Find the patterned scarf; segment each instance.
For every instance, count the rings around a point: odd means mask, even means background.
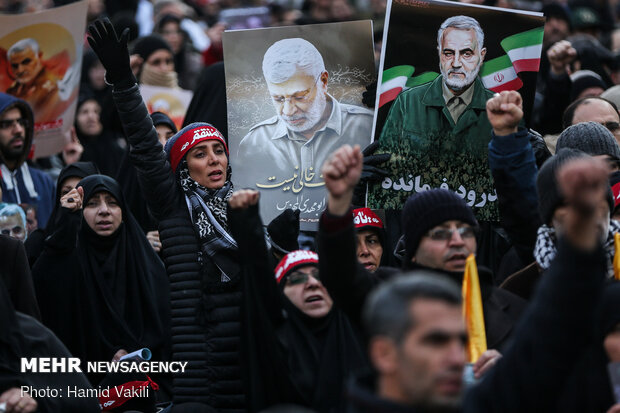
[[[230,173],[228,173],[226,182],[221,189],[208,189],[200,184],[190,177],[186,160],[183,159],[178,168],[179,180],[185,195],[193,225],[199,237],[202,251],[210,257],[214,257],[219,251],[238,248],[236,242],[228,232],[227,217],[227,202],[233,192],[233,185],[230,179]]]
[[[557,237],[555,229],[546,225],[542,225],[538,230],[536,244],[534,250],[534,256],[536,261],[541,268],[545,271],[550,266],[557,253]],[[605,250],[607,258],[608,276],[613,278],[613,260],[615,252],[614,235],[616,232],[620,232],[620,223],[614,220],[610,220],[607,238],[603,246]]]

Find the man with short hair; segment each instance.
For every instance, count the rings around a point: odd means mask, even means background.
[[[29,103],[37,115],[37,122],[52,120],[62,113],[64,105],[59,106],[58,83],[59,79],[45,68],[41,59],[43,54],[37,41],[31,38],[26,38],[18,41],[9,48],[7,55],[15,80],[6,92]]]
[[[373,117],[371,111],[362,107],[341,103],[328,93],[329,74],[326,70],[323,58],[315,46],[306,40],[299,38],[289,38],[275,42],[265,53],[262,64],[263,72],[276,115],[252,127],[240,143],[235,174],[240,185],[255,188],[257,184],[273,184],[297,175],[300,181],[316,186],[321,182],[319,177],[322,164],[333,151],[344,144],[367,146],[370,140]]]
[[[566,108],[563,115],[563,128],[565,129],[572,125],[575,125],[582,122],[596,122],[601,124],[607,128],[614,136],[620,146],[620,115],[617,107],[613,102],[601,97],[587,97],[575,101]]]
[[[45,227],[54,205],[54,184],[50,178],[41,171],[28,165],[26,161],[28,157],[32,143],[34,130],[34,118],[30,106],[24,101],[7,94],[0,93],[0,169],[2,177],[1,185],[3,201],[16,204],[25,203],[37,206],[39,226]]]

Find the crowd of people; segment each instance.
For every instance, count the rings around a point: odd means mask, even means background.
[[[497,195],[500,218],[487,232],[467,202],[451,190],[435,188],[412,195],[397,212],[398,224],[393,227],[384,212],[363,206],[367,181],[382,179],[391,155],[348,143],[331,152],[321,167],[327,201],[316,231],[300,231],[300,210],[287,209],[269,223],[261,221],[259,191],[236,187],[228,141],[222,39],[227,22],[219,17],[224,9],[268,5],[272,26],[333,22],[370,18],[375,21],[375,48],[380,52],[386,1],[325,1],[145,0],[125,2],[90,0],[79,96],[71,140],[57,155],[31,159],[36,109],[22,92],[44,75],[36,44],[26,42],[7,52],[16,83],[0,97],[0,307],[0,406],[7,412],[309,412],[620,412],[620,286],[620,138],[620,29],[615,28],[620,9],[614,2],[537,2],[510,0],[465,2],[545,12],[544,44],[532,115],[525,125],[523,97],[516,91],[486,93],[480,115],[488,126],[488,167]],[[154,361],[187,363],[182,372],[103,374],[95,371],[47,374],[23,371],[22,357],[76,357],[82,362],[119,361],[146,347]],[[468,358],[469,332],[464,318],[462,287],[466,265],[476,256],[486,349],[474,359]],[[140,84],[192,90],[195,94],[180,130],[165,112],[149,112],[140,93]],[[67,3],[11,0],[0,4],[3,13],[27,13]],[[147,388],[146,395],[104,400],[93,389],[126,387]],[[67,389],[83,389],[87,397],[57,397],[27,389]],[[273,48],[271,60],[297,59]],[[364,97],[369,114],[376,99]],[[302,130],[312,140],[321,130]],[[252,159],[251,144],[244,155]]]

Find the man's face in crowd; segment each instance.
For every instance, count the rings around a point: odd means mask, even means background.
[[[30,207],[27,211],[26,216],[27,231],[28,235],[29,235],[38,228],[38,222],[35,209]]]
[[[390,339],[381,337],[373,340],[371,350],[374,364],[382,377],[392,377],[392,398],[404,404],[431,409],[445,408],[454,408],[460,404],[462,392],[462,374],[466,359],[465,345],[468,340],[460,306],[451,304],[438,300],[421,298],[414,301],[409,310],[413,326],[399,344]],[[385,341],[383,350],[377,351],[376,339]],[[381,359],[377,360],[377,354],[381,354]]]
[[[419,245],[411,261],[429,268],[453,272],[463,272],[465,268],[465,262],[467,257],[471,254],[476,252],[477,246],[475,235],[475,230],[469,224],[456,220],[451,220],[433,228],[422,237]]]
[[[15,76],[18,83],[27,84],[35,78],[42,69],[42,65],[40,60],[40,56],[35,53],[31,48],[27,48],[22,51],[13,52],[9,58],[12,71]]]
[[[369,271],[373,272],[377,270],[381,260],[383,252],[383,248],[380,242],[379,237],[375,231],[367,229],[357,231],[356,235],[357,241],[357,257],[359,262]]]
[[[20,216],[16,214],[17,215],[6,216],[0,217],[0,232],[4,235],[6,235],[21,241],[25,241],[26,235],[26,229]]]
[[[447,28],[443,33],[440,54],[440,68],[444,81],[450,90],[456,93],[460,93],[469,87],[475,80],[478,74],[486,52],[485,47],[480,51],[477,41],[474,29],[465,30],[452,28]]]
[[[284,293],[291,302],[301,311],[308,316],[314,318],[320,318],[326,316],[332,308],[333,301],[323,284],[319,279],[318,268],[313,265],[308,265],[296,269],[286,277],[284,289]]]
[[[606,127],[613,133],[620,146],[620,116],[616,110],[606,101],[599,99],[587,99],[575,109],[572,121],[572,125],[573,125],[583,122],[591,121],[599,123]]]
[[[15,160],[21,157],[25,149],[26,131],[25,122],[27,121],[22,116],[20,109],[14,108],[0,114],[0,149],[5,159],[10,160]]]
[[[317,78],[302,72],[297,72],[285,82],[276,84],[267,81],[267,84],[273,103],[279,118],[286,123],[289,129],[296,132],[305,132],[313,129],[318,124],[322,117],[326,107],[327,101],[327,85],[328,75],[325,71]]]
[[[555,17],[548,17],[545,24],[544,29],[544,46],[546,47],[554,44],[561,40],[564,40],[570,34],[568,22],[562,19]]]

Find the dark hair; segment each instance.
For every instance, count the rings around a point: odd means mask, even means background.
[[[608,103],[612,106],[618,115],[620,120],[620,114],[618,114],[618,108],[615,103],[607,99],[600,97],[585,97],[575,101],[568,106],[565,110],[562,119],[562,128],[565,129],[573,124],[572,123],[576,109],[580,106],[587,103],[588,100],[593,100],[597,99]]]
[[[386,336],[398,343],[405,337],[407,333],[415,324],[415,320],[412,319],[409,308],[416,299],[428,299],[441,301],[447,304],[457,306],[461,305],[462,299],[461,292],[455,283],[441,274],[426,270],[419,270],[402,274],[389,280],[373,291],[366,301],[363,311],[363,324],[367,337]]]

